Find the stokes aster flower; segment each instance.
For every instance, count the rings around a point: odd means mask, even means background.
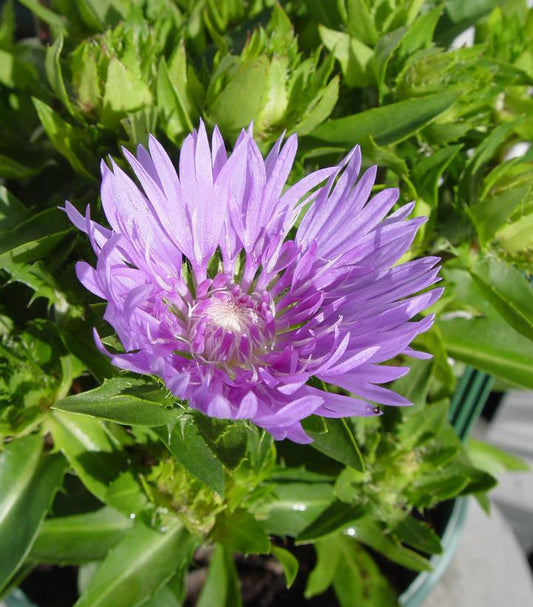
[[[384,189],[369,199],[377,170],[371,166],[359,179],[361,153],[357,146],[338,166],[313,172],[291,187],[284,188],[296,154],[297,140],[293,134],[282,147],[281,138],[264,160],[250,130],[242,132],[230,156],[216,127],[210,144],[203,124],[183,141],[177,172],[162,146],[151,136],[147,150],[140,145],[136,157],[125,151],[140,188],[114,162],[110,168],[102,161],[102,202],[111,230],[83,216],[67,201],[65,209],[71,221],[88,235],[97,257],[96,269],[82,261],[77,264],[77,276],[86,288],[108,302],[104,318],[114,327],[126,353],[108,353],[95,333],[98,347],[120,368],[161,377],[173,394],[207,415],[221,418],[250,419],[277,438],[309,443],[300,421],[311,414],[331,417],[376,415],[379,411],[369,402],[390,405],[410,404],[404,398],[380,385],[404,376],[408,368],[380,364],[399,354],[424,356],[408,347],[415,336],[431,327],[432,315],[413,322],[413,317],[439,299],[442,289],[415,294],[438,281],[438,258],[428,257],[394,266],[408,248],[424,218],[406,219],[413,209],[413,202],[389,213],[399,197],[396,189]],[[350,396],[320,390],[320,380],[356,395]]]

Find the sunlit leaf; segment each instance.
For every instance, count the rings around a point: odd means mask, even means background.
[[[5,587],[30,550],[43,520],[51,505],[54,496],[61,484],[66,465],[64,458],[60,455],[43,454],[43,438],[38,435],[30,435],[23,438],[19,438],[5,445],[0,455],[0,517],[0,590]]]
[[[135,378],[113,378],[105,381],[103,385],[95,389],[67,397],[54,404],[54,409],[96,417],[127,425],[162,426],[174,422],[182,411],[172,408],[173,400],[168,398],[168,393],[153,382]],[[170,408],[164,406],[165,401]]]
[[[164,532],[151,529],[139,523],[129,530],[120,542],[111,550],[77,602],[75,607],[100,607],[115,606],[134,607],[143,603],[151,597],[180,569],[188,565],[197,542],[179,522],[172,522]]]
[[[131,519],[110,508],[102,509],[86,513],[63,517],[50,518],[44,522],[29,555],[30,559],[41,563],[62,564],[77,564],[102,560],[106,557],[109,550],[114,547],[133,523]]]

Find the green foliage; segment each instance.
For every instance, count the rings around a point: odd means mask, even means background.
[[[69,396],[58,401],[54,404],[53,408],[62,411],[96,417],[126,425],[137,425],[153,427],[175,424],[182,410],[174,407],[174,398],[152,382],[134,378],[112,378],[96,389]]]
[[[231,553],[221,545],[217,545],[214,550],[207,578],[197,603],[198,607],[242,607],[242,602],[238,586],[237,574]]]
[[[195,545],[195,540],[179,522],[174,521],[165,528],[157,530],[151,529],[139,523],[129,530],[108,554],[92,578],[76,604],[79,607],[112,605],[140,605],[152,597],[178,572],[182,573],[190,561]]]
[[[47,519],[40,528],[39,533],[29,555],[29,559],[37,562],[63,565],[89,563],[103,560],[111,548],[115,546],[124,534],[132,526],[133,521],[110,508],[105,507],[96,511],[61,517],[55,517]]]
[[[60,486],[65,468],[65,460],[60,456],[43,453],[43,441],[39,435],[30,435],[8,444],[0,454],[0,484],[2,488],[2,495],[0,501],[0,538],[3,548],[0,560],[0,592],[4,589],[29,552],[38,532],[40,526],[50,507],[54,494]]]

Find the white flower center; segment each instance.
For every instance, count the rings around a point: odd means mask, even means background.
[[[213,298],[207,311],[207,314],[214,325],[237,335],[248,332],[248,329],[252,323],[257,323],[259,319],[257,312],[249,307],[245,307],[231,299],[227,300],[217,299]]]
[[[275,332],[275,320],[272,300],[268,294],[256,294],[250,295],[236,286],[206,292],[203,297],[199,298],[189,310],[188,333],[192,355],[205,362],[211,362],[229,369],[234,366],[247,367],[254,365],[273,343]]]

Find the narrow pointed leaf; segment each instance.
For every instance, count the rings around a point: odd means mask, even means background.
[[[219,515],[211,534],[212,539],[217,542],[222,544],[233,551],[240,552],[246,554],[255,553],[266,554],[270,552],[270,542],[267,535],[261,526],[251,514],[244,510],[236,510],[233,512],[224,512]]]
[[[331,144],[340,144],[351,147],[365,136],[371,135],[379,145],[383,145],[399,141],[415,133],[422,128],[447,109],[458,99],[460,93],[453,91],[441,93],[397,102],[389,105],[371,109],[349,116],[328,121],[319,126],[309,136]]]
[[[365,517],[354,522],[354,524],[345,531],[346,535],[361,542],[380,553],[388,559],[393,561],[409,569],[416,571],[430,570],[431,566],[427,560],[419,554],[403,546],[386,531],[382,530],[378,524],[369,517]]]
[[[352,504],[348,504],[340,501],[336,501],[327,508],[307,527],[298,535],[298,542],[302,543],[318,539],[348,525],[350,523],[357,519],[360,515]]]
[[[125,465],[126,461],[125,453],[118,450],[100,421],[89,417],[72,414],[66,412],[56,411],[48,416],[46,422],[54,440],[54,444],[63,452],[72,467],[76,472],[85,486],[101,501],[105,501],[109,484],[116,478]]]
[[[155,427],[166,425],[175,421],[181,411],[173,408],[166,408],[165,403],[170,407],[173,403],[173,399],[168,397],[168,393],[155,384],[141,379],[123,378],[113,378],[106,381],[100,387],[77,395],[69,396],[56,403],[53,408],[64,411],[97,417],[127,425],[139,425]]]
[[[448,320],[440,320],[439,325],[447,351],[451,357],[471,365],[476,368],[499,377],[514,384],[528,388],[533,390],[533,345],[529,339],[516,332],[506,322],[487,318],[478,318],[468,319],[457,318]]]
[[[316,432],[316,416],[314,416],[303,423],[304,428],[309,435],[313,440],[312,447],[337,461],[361,471],[364,470],[364,463],[353,433],[344,419],[340,419],[332,418],[323,420],[327,431],[325,432],[321,429]]]
[[[533,341],[533,313],[532,309],[533,297],[533,288],[527,277],[511,265],[495,258],[479,259],[470,270],[472,276],[478,287],[487,300],[500,315],[506,321],[519,333]]]
[[[215,455],[199,432],[198,428],[192,417],[183,415],[169,433],[166,428],[157,429],[158,434],[165,443],[172,454],[186,470],[204,483],[219,495],[223,496],[225,487],[224,470],[221,462]]]
[[[242,607],[242,601],[239,589],[237,575],[233,559],[232,554],[220,545],[216,545],[214,551],[207,578],[197,603],[195,607]]]
[[[79,564],[103,560],[107,555],[110,549],[114,547],[133,523],[131,519],[110,508],[104,508],[91,512],[70,516],[53,518],[45,520],[29,555],[30,559],[38,562],[63,565],[68,564]]]
[[[0,456],[0,590],[5,587],[30,550],[41,524],[51,505],[54,496],[61,483],[66,464],[64,458],[59,454],[52,455],[44,454],[42,437],[38,435],[30,435],[13,441],[5,446]]]
[[[197,542],[179,522],[173,522],[164,533],[149,528],[139,523],[133,527],[111,551],[101,565],[76,604],[76,607],[136,607],[154,596],[178,570],[188,565]]]
[[[290,588],[294,582],[299,568],[299,563],[297,559],[290,551],[278,546],[271,546],[271,554],[279,561],[283,568],[285,576],[287,588]]]

